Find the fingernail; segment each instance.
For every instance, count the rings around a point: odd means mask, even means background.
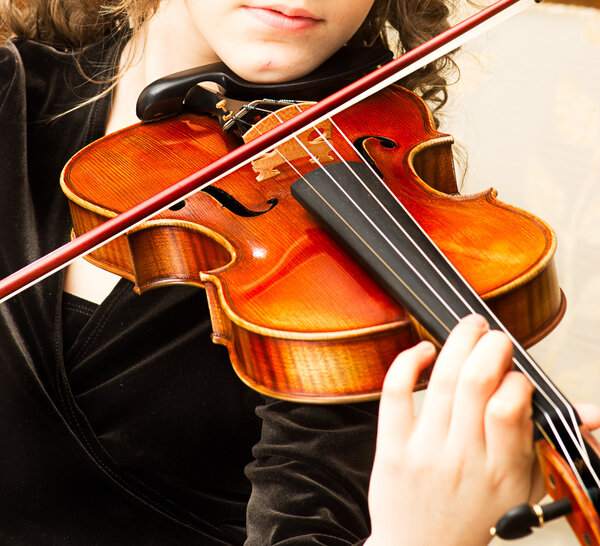
[[[461,322],[473,325],[487,330],[489,329],[489,325],[486,319],[482,316],[478,314],[471,314],[461,319]]]
[[[418,344],[414,346],[415,349],[423,353],[430,353],[434,351],[435,351],[435,346],[432,342],[424,340],[418,343]]]

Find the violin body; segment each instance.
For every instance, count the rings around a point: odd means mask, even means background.
[[[215,182],[209,190],[198,193],[93,252],[88,259],[98,266],[132,280],[139,292],[169,284],[185,283],[205,287],[211,314],[215,342],[227,345],[235,371],[250,387],[274,397],[320,403],[377,399],[386,371],[397,353],[427,334],[313,218],[290,194],[290,184],[317,167],[311,154],[285,144],[274,154],[269,154]],[[494,189],[470,197],[457,194],[450,136],[437,132],[427,107],[416,95],[394,86],[334,116],[335,126],[307,132],[301,139],[325,163],[340,159],[322,145],[324,137],[346,161],[365,158],[379,170],[386,184],[446,256],[523,346],[539,340],[557,324],[564,311],[565,301],[558,286],[553,261],[556,239],[551,229],[538,218],[498,201]],[[173,118],[133,126],[96,141],[70,160],[60,182],[70,201],[76,237],[216,160],[241,144],[237,135],[225,134],[213,117],[186,113]],[[419,380],[419,388],[427,386],[426,374]],[[282,154],[291,157],[289,164],[281,161]]]

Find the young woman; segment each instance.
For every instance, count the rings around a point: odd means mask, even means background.
[[[490,332],[481,317],[466,318],[452,335],[438,360],[421,419],[413,418],[411,391],[419,371],[434,359],[434,347],[425,341],[401,355],[391,369],[384,389],[375,462],[371,477],[378,420],[378,404],[309,406],[265,399],[243,385],[233,374],[225,349],[210,342],[211,326],[203,292],[193,287],[170,287],[135,296],[131,283],[79,262],[0,306],[1,387],[0,418],[3,439],[0,541],[4,544],[252,544],[449,544],[486,544],[489,528],[504,511],[539,494],[531,443],[530,387],[522,376],[510,371],[510,344],[502,334]],[[1,19],[14,38],[0,50],[0,153],[4,163],[0,183],[0,276],[4,277],[68,240],[71,226],[67,204],[57,184],[61,168],[74,153],[93,140],[135,122],[135,103],[141,89],[161,76],[220,60],[249,81],[280,82],[308,74],[345,44],[386,44],[386,24],[398,30],[401,49],[408,49],[447,27],[448,8],[442,0],[291,0],[238,2],[233,0],[5,1]],[[443,103],[445,94],[439,63],[403,83],[437,104]]]

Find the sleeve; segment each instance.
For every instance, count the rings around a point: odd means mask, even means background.
[[[342,546],[362,544],[370,533],[367,497],[369,481],[375,449],[378,403],[366,403],[347,405],[309,405],[269,400],[256,411],[262,421],[262,433],[260,441],[254,448],[254,460],[245,471],[252,484],[252,494],[248,505],[246,546],[296,546],[301,545]]]
[[[0,253],[0,277],[4,277],[26,264],[21,257],[30,250],[21,237],[26,230],[19,231],[16,226],[26,226],[31,219],[27,214],[30,201],[28,194],[27,133],[26,83],[23,64],[15,46],[12,42],[8,42],[0,47],[0,160],[2,164],[0,171],[0,231],[3,237]],[[38,256],[31,256],[32,260]]]
[[[0,47],[0,110],[7,113],[11,110],[10,106],[14,106],[13,102],[15,94],[18,98],[24,82],[23,73],[23,68],[19,61],[19,55],[17,50],[13,43],[9,41]]]
[[[2,181],[4,186],[4,179],[8,173],[13,173],[13,178],[22,173],[26,148],[26,103],[24,70],[17,49],[10,41],[0,47],[0,156],[3,162]]]

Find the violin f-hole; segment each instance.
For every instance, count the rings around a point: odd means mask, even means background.
[[[268,212],[278,204],[278,198],[267,199],[266,203],[271,206],[264,210],[251,210],[244,205],[229,193],[224,190],[213,185],[207,187],[202,190],[203,191],[215,199],[225,208],[237,216],[246,217],[254,217],[259,216]]]
[[[364,160],[376,173],[381,179],[383,175],[378,168],[374,160],[365,147],[365,142],[371,139],[375,139],[379,141],[380,145],[385,148],[392,149],[396,148],[397,144],[391,139],[381,136],[364,136],[354,140],[353,144],[355,148]]]

